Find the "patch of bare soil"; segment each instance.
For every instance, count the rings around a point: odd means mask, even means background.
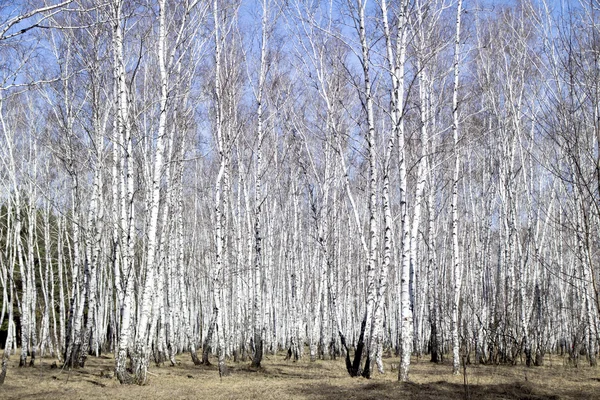
[[[306,399],[326,400],[341,399],[413,399],[422,400],[445,399],[503,400],[600,399],[600,369],[583,366],[576,368],[564,364],[560,358],[549,359],[543,367],[528,368],[524,366],[467,366],[465,386],[465,375],[453,376],[449,365],[431,363],[414,359],[411,367],[409,383],[398,383],[396,372],[391,370],[392,363],[397,364],[396,358],[386,359],[386,374],[382,375],[376,373],[372,379],[349,378],[343,360],[311,362],[307,360],[295,362],[285,360],[283,354],[265,357],[262,369],[251,369],[248,363],[229,364],[232,375],[220,379],[216,366],[194,366],[187,354],[179,355],[177,366],[151,367],[147,386],[120,385],[113,374],[114,359],[110,356],[89,357],[85,368],[70,371],[52,368],[53,359],[41,359],[34,368],[18,368],[18,356],[12,356],[5,384],[0,387],[0,399],[140,399],[157,398],[173,400],[180,399],[259,399],[263,400]]]

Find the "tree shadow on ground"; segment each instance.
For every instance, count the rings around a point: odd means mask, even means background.
[[[242,363],[231,365],[227,368],[233,373],[240,374],[245,374],[249,376],[259,376],[267,378],[279,379],[309,380],[314,382],[315,378],[322,379],[334,379],[339,378],[339,374],[326,368],[321,364],[317,363],[303,364],[298,364],[286,361],[281,363],[275,362],[259,368],[252,367],[249,363]]]
[[[528,384],[517,383],[513,384],[483,385],[470,385],[466,388],[462,385],[441,381],[427,384],[389,382],[375,383],[368,383],[359,388],[355,386],[345,388],[328,384],[302,386],[298,388],[306,397],[319,400],[350,399],[354,400],[381,399],[408,399],[423,400],[446,399],[461,399],[512,400],[558,400],[562,397],[552,394],[548,394]]]

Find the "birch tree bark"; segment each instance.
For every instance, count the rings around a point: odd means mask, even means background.
[[[267,0],[263,0],[261,4],[262,10],[261,24],[260,57],[258,80],[254,89],[254,95],[256,102],[256,110],[257,122],[255,158],[254,207],[254,250],[253,283],[253,340],[254,352],[251,365],[255,368],[260,368],[263,354],[263,341],[266,329],[262,321],[263,312],[261,295],[264,270],[263,241],[262,210],[265,199],[262,189],[262,177],[264,173],[263,162],[263,142],[265,135],[264,111],[265,113],[264,94],[265,86],[269,65],[267,58],[269,31],[268,21],[270,5]]]
[[[363,75],[361,93],[364,98],[364,109],[367,119],[367,126],[366,143],[368,155],[369,173],[368,193],[369,225],[368,251],[366,255],[367,263],[365,272],[366,286],[365,310],[363,315],[355,354],[350,371],[351,377],[360,375],[369,378],[371,374],[371,364],[374,360],[370,358],[370,354],[375,354],[376,350],[371,348],[377,344],[372,341],[373,315],[376,297],[375,275],[377,271],[378,223],[377,181],[378,177],[376,154],[376,138],[371,80],[369,69],[371,61],[370,56],[370,48],[367,37],[365,12],[368,1],[358,0],[353,11],[355,15],[353,16],[360,44],[360,56],[359,60]],[[364,368],[361,365],[363,351],[367,353]]]
[[[8,168],[9,178],[11,182],[13,195],[11,200],[14,204],[15,213],[14,238],[14,246],[16,249],[16,257],[15,261],[19,268],[22,284],[22,299],[20,304],[21,324],[21,352],[19,366],[22,367],[26,366],[26,360],[30,351],[29,347],[30,321],[32,317],[30,314],[31,279],[28,274],[23,243],[21,233],[23,225],[22,216],[22,208],[21,193],[22,187],[18,181],[17,174],[17,166],[15,158],[15,134],[13,126],[4,113],[4,106],[5,100],[3,96],[0,99],[0,121],[3,133],[5,143],[7,147],[6,151],[8,156]]]
[[[7,210],[6,238],[0,259],[3,272],[8,269],[7,273],[4,278],[3,293],[8,295],[8,313],[7,336],[3,353],[0,374],[0,385],[4,384],[7,373],[9,360],[15,338],[12,333],[14,326],[14,297],[16,294],[14,288],[14,267],[19,256],[19,263],[21,252],[19,245],[20,239],[20,227],[21,221],[19,208],[16,208],[15,219],[15,226],[12,230],[13,200],[10,198],[6,208]],[[4,98],[0,92],[0,125],[4,134],[3,141],[5,144],[3,153],[8,152],[8,157],[3,157],[3,167],[8,167],[12,180],[11,184],[14,188],[15,180],[13,167],[12,142],[9,127],[4,115]],[[9,159],[8,166],[4,160]],[[8,285],[8,292],[5,290]],[[14,196],[18,196],[17,192]],[[14,201],[16,207],[17,202]]]
[[[400,364],[398,370],[398,380],[404,382],[408,380],[408,375],[413,338],[413,320],[412,303],[409,292],[410,272],[410,246],[409,237],[410,227],[407,210],[407,185],[405,135],[404,124],[405,102],[405,71],[408,31],[408,1],[404,0],[400,2],[397,11],[396,37],[392,38],[388,20],[388,13],[387,2],[383,0],[381,4],[382,8],[382,17],[386,49],[386,55],[391,82],[390,94],[391,102],[391,129],[390,146],[394,144],[392,140],[396,139],[398,144],[398,167],[399,171],[398,182],[400,193],[400,217],[401,221],[400,240],[400,251],[401,257],[397,261],[400,267],[399,278],[400,284],[397,288],[396,295],[400,300],[400,315],[398,328],[399,332]]]
[[[152,176],[151,195],[149,208],[150,216],[148,223],[148,235],[147,254],[145,266],[145,277],[140,317],[137,324],[136,337],[134,346],[133,367],[136,383],[142,385],[146,383],[149,354],[149,319],[157,316],[151,316],[151,312],[155,294],[154,281],[157,267],[155,259],[157,255],[159,206],[161,202],[162,194],[160,189],[165,161],[165,147],[168,140],[167,119],[169,94],[168,81],[168,72],[173,60],[167,53],[167,23],[166,19],[167,9],[166,0],[159,0],[158,60],[160,75],[160,101],[159,120]]]
[[[134,255],[133,221],[135,216],[132,150],[131,123],[129,115],[130,102],[128,97],[127,78],[124,59],[124,33],[123,0],[115,0],[111,5],[113,24],[113,48],[114,62],[113,71],[115,83],[115,132],[113,132],[113,164],[113,171],[118,173],[119,196],[118,200],[120,211],[119,241],[115,246],[114,267],[116,276],[121,277],[122,283],[117,286],[117,294],[121,308],[119,317],[118,350],[115,359],[115,373],[120,383],[132,383],[132,378],[126,369],[126,361],[133,337],[133,329],[132,313],[135,308],[133,295],[135,278]],[[116,182],[113,182],[113,196],[117,193]],[[115,197],[112,202],[118,202]]]
[[[452,124],[453,140],[454,144],[453,151],[455,161],[452,188],[452,249],[453,271],[453,290],[452,313],[452,342],[453,364],[453,374],[459,374],[460,372],[459,311],[459,307],[461,292],[462,276],[463,270],[460,252],[458,234],[458,184],[460,173],[459,130],[459,109],[458,96],[459,84],[460,40],[462,8],[462,0],[458,0],[457,6],[456,23],[456,30],[454,56],[454,80],[452,110],[453,123]]]
[[[220,3],[216,0],[213,3],[215,54],[215,77],[214,98],[215,120],[214,125],[219,164],[219,168],[214,188],[215,232],[215,238],[216,250],[212,280],[213,315],[211,319],[211,325],[203,347],[203,363],[208,364],[208,347],[211,341],[212,332],[216,330],[217,338],[217,349],[219,376],[228,375],[225,359],[226,346],[225,339],[225,321],[224,316],[225,310],[222,303],[227,265],[224,264],[225,224],[227,216],[224,211],[224,202],[223,197],[230,193],[223,193],[223,182],[226,172],[231,145],[228,141],[223,128],[223,108],[221,74],[221,56],[223,43],[221,29]]]

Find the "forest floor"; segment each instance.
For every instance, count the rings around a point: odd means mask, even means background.
[[[0,389],[0,399],[170,399],[259,399],[264,400],[309,399],[322,400],[345,399],[420,399],[424,400],[443,399],[472,399],[479,400],[520,399],[524,400],[561,399],[600,399],[600,369],[581,365],[577,368],[567,365],[558,355],[546,360],[543,367],[467,365],[467,386],[464,381],[464,375],[453,376],[450,364],[433,364],[424,360],[412,359],[409,384],[397,383],[397,371],[390,369],[397,364],[397,358],[385,358],[386,373],[382,375],[376,373],[372,379],[350,378],[345,369],[344,360],[310,362],[306,359],[298,362],[286,361],[283,355],[267,356],[263,361],[263,369],[252,370],[247,363],[229,363],[231,375],[220,379],[216,366],[193,366],[188,353],[178,356],[178,366],[151,367],[147,386],[120,385],[113,375],[114,360],[111,356],[89,357],[85,368],[69,371],[51,368],[52,359],[38,359],[34,368],[18,368],[18,357],[12,355],[5,383]]]

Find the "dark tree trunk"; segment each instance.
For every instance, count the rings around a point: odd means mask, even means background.
[[[437,326],[435,321],[431,321],[431,332],[430,336],[431,348],[431,362],[435,363],[439,363],[440,362],[439,355],[439,346],[438,341]]]
[[[361,374],[364,378],[370,379],[371,377],[371,364],[370,355],[367,354],[366,360],[365,362],[365,366]]]
[[[219,311],[216,311],[213,315],[210,322],[208,331],[203,344],[202,351],[202,359],[201,364],[207,366],[211,365],[209,361],[210,348],[210,344],[212,340],[213,335],[216,322],[216,313]]]
[[[533,365],[532,350],[526,337],[524,337],[523,342],[523,346],[526,359],[526,365],[527,367],[531,367]]]
[[[263,341],[259,334],[256,334],[254,340],[254,353],[251,365],[251,367],[256,368],[260,368],[261,366],[262,357],[263,353]]]
[[[35,363],[36,353],[36,349],[37,345],[35,344],[33,344],[31,350],[31,356],[29,364],[29,367],[34,367]]]
[[[366,319],[363,319],[361,326],[361,331],[356,349],[354,356],[354,360],[351,362],[349,350],[344,337],[341,332],[339,332],[342,344],[346,351],[346,367],[350,376],[353,377],[361,376],[363,372],[361,368],[362,354],[364,350],[364,336],[366,324]],[[368,364],[366,367],[367,373],[370,377],[370,370]],[[367,356],[367,364],[369,363],[369,359]]]
[[[534,365],[537,366],[543,366],[543,359],[544,355],[540,350],[536,351],[535,361]]]
[[[203,364],[202,363],[200,359],[199,359],[196,351],[194,350],[192,350],[190,351],[192,360],[195,366],[199,365]]]
[[[350,358],[350,354],[344,335],[340,332],[339,332],[341,343],[344,349],[346,354],[345,359],[346,366],[348,373],[352,376],[353,370],[352,363]]]

